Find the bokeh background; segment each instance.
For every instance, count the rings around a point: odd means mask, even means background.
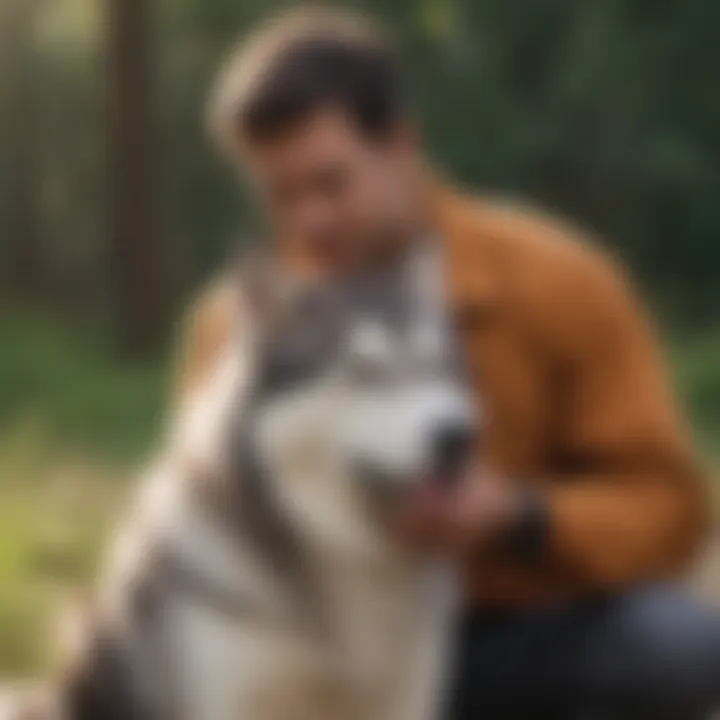
[[[203,109],[208,85],[219,62],[241,33],[281,4],[272,0],[0,0],[0,676],[31,672],[44,666],[57,600],[90,577],[105,536],[129,486],[133,468],[152,450],[172,376],[171,359],[177,320],[192,293],[219,264],[236,236],[256,232],[258,219],[230,170],[214,157],[203,133]],[[369,0],[345,4],[367,10],[388,23],[403,47],[430,156],[463,183],[485,191],[529,199],[584,224],[628,263],[657,319],[677,386],[709,468],[720,459],[720,94],[720,4],[715,0]]]

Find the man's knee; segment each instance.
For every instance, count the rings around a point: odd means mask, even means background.
[[[511,718],[521,717],[521,710],[530,709],[534,718],[539,708],[548,708],[551,717],[572,716],[649,718],[653,720],[701,717],[716,706],[720,693],[720,617],[670,587],[653,587],[569,608],[496,620],[479,616],[479,620],[462,625],[452,718],[473,718],[485,713],[490,717],[503,716],[495,710],[507,710]]]
[[[598,653],[594,660],[596,689],[606,699],[639,707],[670,708],[674,706],[703,709],[713,706],[720,694],[720,617],[672,588],[652,588],[621,598],[597,630],[605,635],[598,640]]]

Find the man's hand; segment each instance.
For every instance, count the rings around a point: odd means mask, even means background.
[[[456,487],[448,488],[429,485],[418,490],[414,497],[410,498],[400,512],[398,523],[400,536],[412,547],[429,552],[437,552],[461,558],[473,555],[501,540],[519,522],[522,511],[522,502],[519,491],[486,468],[474,471]]]

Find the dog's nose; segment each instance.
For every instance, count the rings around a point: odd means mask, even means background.
[[[434,466],[433,470],[443,482],[451,483],[457,480],[469,456],[474,438],[473,428],[465,422],[453,422],[439,426],[434,432],[432,446]]]

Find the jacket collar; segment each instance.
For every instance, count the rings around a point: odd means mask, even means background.
[[[488,241],[488,231],[483,222],[484,209],[482,202],[444,183],[432,180],[429,185],[430,221],[436,229],[436,234],[444,249],[449,292],[451,305],[456,312],[485,315],[496,307],[500,297],[498,278]]]

